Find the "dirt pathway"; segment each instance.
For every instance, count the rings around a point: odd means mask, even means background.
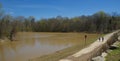
[[[93,43],[87,47],[72,55],[64,59],[58,60],[61,61],[85,61],[87,60],[84,60],[88,58],[81,59],[81,57],[88,56],[90,57],[90,54],[88,53],[95,52],[93,51],[97,48],[100,48],[100,46],[108,42],[107,41],[110,37],[111,39],[111,37],[113,34],[118,32],[119,31],[115,31],[115,32],[108,34],[104,36],[104,41],[98,40],[100,39],[97,40]]]

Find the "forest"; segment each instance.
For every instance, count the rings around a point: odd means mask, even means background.
[[[91,15],[83,15],[71,18],[59,16],[57,16],[53,18],[43,18],[39,20],[36,20],[34,16],[30,16],[27,18],[23,16],[19,16],[15,17],[9,14],[5,14],[3,9],[1,7],[0,10],[0,38],[6,37],[10,39],[11,41],[12,39],[12,37],[18,32],[80,32],[97,33],[106,33],[110,32],[114,30],[120,29],[120,16],[119,14],[114,12],[115,13],[109,14],[111,13],[107,13],[103,11],[101,11],[97,12]]]

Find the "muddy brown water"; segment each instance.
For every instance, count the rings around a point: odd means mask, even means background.
[[[66,48],[80,43],[80,38],[82,38],[84,37],[80,35],[82,34],[74,33],[43,33],[27,32],[22,32],[18,33],[18,34],[16,38],[17,38],[17,41],[10,42],[4,41],[6,42],[1,42],[0,47],[0,61],[28,61],[28,60],[33,58],[40,57],[40,56],[48,54],[53,53],[55,52]]]

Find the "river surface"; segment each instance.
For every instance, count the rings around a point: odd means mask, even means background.
[[[17,36],[16,37],[17,41],[10,42],[8,41],[2,41],[0,44],[0,61],[28,61],[28,60],[33,58],[40,57],[40,56],[48,54],[53,53],[55,52],[66,48],[80,43],[80,40],[83,40],[83,35],[82,37],[81,34],[77,33],[45,33],[29,32],[19,32]],[[80,39],[81,37],[82,39]]]

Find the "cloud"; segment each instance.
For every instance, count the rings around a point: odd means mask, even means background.
[[[14,14],[14,12],[9,12],[9,14]]]
[[[12,14],[10,15],[14,14],[14,9],[10,8],[3,8],[3,11],[4,9],[6,14]]]
[[[63,11],[64,8],[58,6],[46,5],[18,5],[15,7],[20,8],[24,8],[37,9],[45,9],[43,8],[50,9],[54,9],[59,11]]]
[[[5,10],[10,11],[14,10],[15,9],[9,8],[2,8]]]
[[[6,14],[14,15],[15,13],[11,11],[10,12],[6,12]]]

